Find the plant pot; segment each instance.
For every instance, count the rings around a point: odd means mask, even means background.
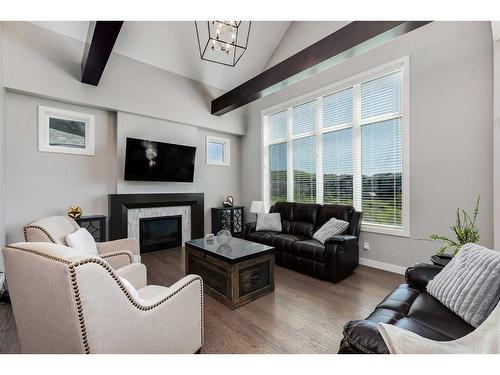
[[[443,267],[447,265],[451,260],[453,257],[453,255],[446,254],[442,255],[434,254],[436,255],[431,256],[430,259],[431,260],[433,264],[438,265]]]
[[[444,260],[451,260],[453,257],[453,255],[449,254],[444,254],[442,255],[436,254],[437,257]]]

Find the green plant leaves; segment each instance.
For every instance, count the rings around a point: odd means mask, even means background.
[[[476,204],[471,216],[466,210],[457,208],[456,215],[456,224],[450,228],[454,233],[456,237],[456,241],[442,235],[432,234],[429,238],[434,241],[439,241],[444,244],[439,248],[438,253],[439,255],[443,255],[447,249],[453,249],[453,255],[455,255],[462,246],[467,243],[475,243],[479,241],[480,237],[478,228],[476,226],[476,220],[479,213],[480,194],[477,199]]]

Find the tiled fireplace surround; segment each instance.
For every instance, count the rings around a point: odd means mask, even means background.
[[[163,194],[112,194],[108,196],[109,212],[109,235],[111,240],[129,237],[139,239],[139,222],[141,218],[154,217],[171,216],[182,215],[182,244],[191,239],[204,237],[204,197],[203,193],[165,193]]]
[[[139,240],[140,228],[140,219],[145,218],[172,216],[180,215],[182,218],[182,245],[183,247],[185,242],[191,239],[191,206],[164,206],[162,207],[148,207],[128,209],[127,215],[128,215],[127,225],[128,229],[128,238],[135,238]]]

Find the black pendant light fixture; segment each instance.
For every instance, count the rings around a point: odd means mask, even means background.
[[[251,21],[195,21],[195,25],[200,55],[201,59],[228,66],[234,67],[247,49],[251,25]]]

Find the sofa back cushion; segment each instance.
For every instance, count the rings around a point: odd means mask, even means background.
[[[342,205],[327,205],[285,202],[278,202],[271,208],[270,212],[279,212],[281,215],[283,233],[300,235],[312,238],[314,233],[323,225],[332,218],[345,221],[350,223],[355,211],[354,207]],[[349,227],[345,233],[352,234]]]
[[[296,203],[293,212],[293,220],[290,224],[289,231],[290,234],[305,236],[311,238],[315,231],[317,220],[318,215],[321,205],[317,204],[310,204]]]
[[[339,220],[345,221],[350,223],[353,215],[355,211],[354,207],[346,205],[323,205],[320,209],[318,215],[317,224],[316,222],[317,228],[322,226],[332,218],[335,218]]]
[[[270,210],[271,213],[280,213],[281,217],[282,227],[282,233],[290,233],[290,225],[293,219],[293,216],[295,203],[289,202],[277,202]]]

